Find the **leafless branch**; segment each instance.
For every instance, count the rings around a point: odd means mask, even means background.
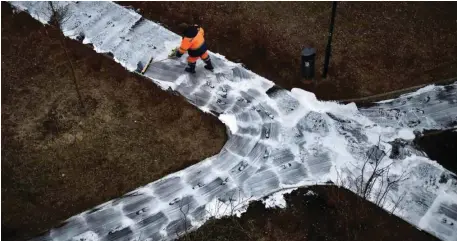
[[[57,29],[59,35],[58,39],[61,46],[64,51],[67,60],[72,74],[73,80],[80,105],[81,105],[81,109],[84,115],[86,113],[86,109],[83,102],[81,94],[79,90],[78,82],[74,67],[67,49],[65,42],[65,36],[63,35],[62,28],[63,24],[71,17],[68,11],[68,5],[65,6],[61,5],[57,5],[51,1],[49,1],[49,11],[51,15],[50,18],[50,25]]]
[[[394,201],[394,206],[391,211],[391,214],[394,214],[395,211],[400,204],[402,202],[406,195],[406,192],[403,192],[402,195],[400,195],[398,199],[396,200],[398,201]]]
[[[183,209],[183,205],[181,203],[180,206],[180,211],[183,216],[184,220],[184,229],[187,234],[188,227],[187,226],[187,215],[189,211],[189,204],[187,204],[187,209],[184,213]]]
[[[356,192],[364,199],[373,201],[377,206],[384,207],[390,192],[400,183],[408,179],[408,175],[405,171],[400,175],[391,175],[390,171],[394,163],[393,162],[387,165],[383,166],[382,161],[390,150],[379,155],[375,153],[377,150],[381,150],[380,147],[381,140],[379,138],[378,144],[367,153],[367,156],[361,168],[356,169],[360,170],[360,174],[354,178]],[[403,198],[403,196],[394,202],[395,208],[396,209]],[[377,188],[374,191],[375,184]]]
[[[51,15],[50,18],[50,24],[61,29],[63,25],[70,17],[69,13],[68,12],[68,5],[63,6],[61,5],[57,5],[51,1],[49,1],[49,10]]]

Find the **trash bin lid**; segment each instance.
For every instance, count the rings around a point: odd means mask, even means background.
[[[313,48],[304,48],[302,51],[302,56],[310,56],[316,53],[315,49]]]

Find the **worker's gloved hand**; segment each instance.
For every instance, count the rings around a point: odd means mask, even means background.
[[[178,50],[178,48],[174,48],[176,49],[173,49],[171,53],[169,54],[169,58],[171,59],[175,59],[179,58],[184,54],[181,54]]]

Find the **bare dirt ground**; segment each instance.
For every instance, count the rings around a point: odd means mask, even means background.
[[[85,117],[81,111],[67,60],[62,48],[50,29],[43,26],[24,13],[13,15],[7,3],[2,2],[2,72],[2,147],[2,240],[23,240],[48,229],[69,217],[171,173],[177,171],[219,152],[226,140],[225,127],[217,118],[203,113],[180,97],[169,94],[148,81],[128,72],[119,65],[77,42],[65,41],[71,54],[83,99],[87,112]]]
[[[331,2],[149,2],[120,2],[125,5],[131,5],[147,18],[161,23],[175,32],[181,32],[178,27],[180,23],[200,23],[206,30],[206,37],[210,50],[224,55],[230,60],[244,63],[248,68],[287,89],[297,87],[313,91],[320,99],[343,99],[367,96],[427,83],[457,76],[457,21],[456,23],[457,2],[338,2],[333,39],[333,49],[328,78],[324,81],[320,78],[323,65],[332,5]],[[306,85],[300,82],[300,53],[304,46],[311,46],[317,49],[316,68],[317,85]]]
[[[4,240],[25,240],[58,224],[64,219],[194,163],[219,151],[226,139],[225,128],[216,118],[202,113],[181,98],[162,91],[152,83],[126,71],[116,63],[73,41],[65,41],[74,65],[86,110],[85,116],[81,111],[67,60],[55,32],[43,26],[24,13],[13,15],[8,3],[2,2],[2,233]],[[281,3],[280,7],[271,3],[152,2],[130,3],[142,9],[141,13],[150,19],[160,21],[176,32],[180,22],[200,21],[207,30],[207,39],[212,51],[224,54],[229,59],[245,63],[247,67],[287,88],[300,87],[315,91],[321,99],[340,99],[362,96],[409,86],[456,75],[455,65],[448,64],[456,59],[454,3],[371,3],[341,3],[338,9],[331,71],[327,82],[318,81],[316,87],[299,84],[298,78],[299,52],[304,45],[312,45],[318,49],[318,63],[322,63],[330,12],[330,3]],[[304,199],[302,194],[292,195],[290,208],[283,210],[265,210],[256,203],[237,225],[231,219],[206,225],[190,238],[196,240],[361,240],[382,238],[392,240],[432,240],[434,239],[372,205],[359,201],[352,193],[336,192],[331,188],[322,187],[315,190],[320,195],[316,200]]]

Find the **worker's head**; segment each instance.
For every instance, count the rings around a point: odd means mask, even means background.
[[[184,29],[183,33],[184,37],[191,38],[195,37],[198,33],[198,30],[199,26],[197,25],[189,25],[191,26],[188,26]]]

